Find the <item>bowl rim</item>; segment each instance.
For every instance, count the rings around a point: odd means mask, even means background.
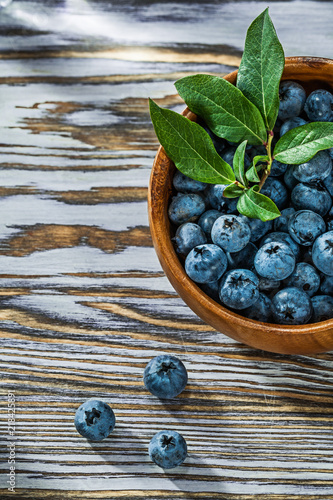
[[[148,212],[150,229],[155,249],[163,269],[169,280],[177,292],[189,306],[193,310],[182,293],[184,290],[191,295],[196,302],[198,307],[194,312],[201,318],[200,309],[209,310],[213,315],[222,317],[226,321],[237,325],[241,328],[245,328],[249,325],[257,330],[258,335],[267,335],[268,331],[276,336],[284,336],[290,333],[306,337],[330,329],[331,344],[333,350],[333,318],[322,322],[299,325],[282,325],[257,321],[240,315],[228,309],[211,298],[204,292],[188,277],[172,244],[170,233],[170,225],[167,214],[167,203],[158,203],[157,196],[161,191],[163,182],[176,168],[173,163],[167,156],[162,146],[159,146],[153,165],[149,183],[148,196]],[[307,66],[324,68],[327,64],[333,74],[333,59],[303,56],[286,57],[286,65],[282,80],[288,79],[288,74],[292,72],[295,67]],[[196,116],[187,106],[181,114],[192,120],[196,120]],[[236,80],[237,70],[236,70],[223,77],[229,81]],[[226,333],[227,336],[235,338],[239,340],[237,335]],[[159,177],[163,171],[163,180]],[[163,233],[168,236],[163,239]],[[324,352],[322,349],[315,352]],[[168,198],[170,198],[171,189]]]

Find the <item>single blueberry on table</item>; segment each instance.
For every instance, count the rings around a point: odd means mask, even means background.
[[[210,209],[212,210],[208,210],[201,215],[197,223],[202,229],[205,233],[208,239],[211,239],[211,230],[214,223],[222,214],[221,212],[215,209]]]
[[[319,274],[313,266],[305,262],[301,262],[297,264],[293,272],[285,281],[285,285],[288,287],[295,287],[299,288],[305,292],[311,297],[318,291],[320,284],[320,278]]]
[[[281,137],[290,130],[291,130],[297,127],[304,125],[308,122],[301,118],[297,116],[296,116],[286,120],[282,125],[280,129],[280,137]]]
[[[304,109],[308,117],[312,121],[332,121],[333,117],[333,95],[325,89],[319,89],[314,91],[310,94],[306,100],[305,104]]]
[[[299,260],[300,256],[300,247],[298,243],[297,244],[290,235],[289,233],[276,231],[277,232],[272,232],[263,237],[261,241],[260,242],[260,247],[267,243],[272,242],[280,242],[288,245],[294,253],[296,260]]]
[[[178,227],[174,238],[175,246],[177,252],[181,255],[186,256],[194,247],[207,242],[207,238],[204,232],[198,224],[187,222]]]
[[[276,293],[272,300],[272,305],[271,307],[274,320],[277,324],[287,324],[294,325],[307,323],[310,319],[312,314],[312,304],[309,295],[305,292],[295,287],[287,287]]]
[[[74,422],[76,428],[79,433],[88,440],[97,442],[102,440],[109,436],[109,435],[113,430],[115,426],[115,421],[116,421],[114,413],[110,406],[102,401],[93,398],[88,400],[79,407],[76,412]]]
[[[295,209],[293,207],[289,207],[289,208],[284,209],[281,211],[281,215],[275,219],[274,220],[274,231],[277,232],[284,232],[288,233],[288,224],[290,216],[295,213]]]
[[[315,240],[318,236],[326,231],[326,225],[323,218],[319,214],[314,212],[310,210],[300,210],[291,215],[289,219],[288,228],[290,236],[299,244],[305,246],[311,246]]]
[[[313,308],[313,312],[311,320],[314,323],[327,320],[333,318],[333,298],[328,295],[318,295],[311,298]]]
[[[187,447],[185,439],[178,432],[169,430],[159,432],[154,435],[149,444],[149,455],[151,459],[155,464],[164,469],[172,469],[182,464],[187,456]]]
[[[205,210],[205,203],[203,199],[199,194],[193,193],[184,194],[179,192],[175,197],[173,197],[168,210],[168,214],[170,219],[174,224],[178,225],[182,224],[186,222],[191,222],[196,221],[199,217]]]
[[[203,183],[203,182],[192,179],[177,170],[173,178],[173,184],[176,190],[183,193],[191,193],[189,192],[195,193],[203,191],[207,187],[207,183]]]
[[[237,206],[238,198],[227,198],[223,196],[223,192],[227,185],[217,184],[211,184],[206,188],[205,192],[207,203],[215,209],[220,211],[223,213],[237,213]]]
[[[333,231],[328,231],[328,232],[321,234],[315,241],[312,248],[312,259],[314,264],[320,271],[329,276],[333,276]]]
[[[144,383],[147,390],[160,399],[167,399],[174,398],[182,392],[186,386],[188,379],[187,371],[181,360],[174,356],[168,355],[159,355],[149,361],[144,371]]]
[[[332,169],[332,161],[330,156],[327,151],[323,150],[317,153],[308,161],[304,163],[297,165],[293,165],[293,174],[296,179],[301,182],[306,183],[310,183],[323,180],[331,173]]]
[[[278,161],[279,160],[274,159],[272,163],[270,174],[270,176],[274,177],[278,177],[284,174],[285,174],[286,171],[288,167],[288,164],[283,163]]]
[[[258,250],[256,246],[250,241],[243,249],[238,252],[228,252],[227,255],[228,265],[229,269],[233,269],[240,268],[253,270],[254,266],[254,259],[256,254]]]
[[[257,301],[248,308],[242,311],[247,318],[263,322],[267,322],[270,318],[272,313],[271,312],[271,299],[263,293],[259,293],[259,297]]]
[[[207,283],[219,280],[227,268],[227,257],[223,250],[218,246],[214,244],[210,244],[206,244],[200,245],[191,250],[191,251],[186,258],[185,263],[185,271],[190,278],[197,283]]]
[[[211,236],[213,243],[217,245],[227,252],[237,252],[241,250],[249,243],[251,235],[251,231],[249,226],[242,217],[234,215],[223,215],[217,219],[212,227]]]
[[[258,290],[259,281],[258,277],[251,271],[246,269],[235,269],[227,272],[221,280],[220,289],[219,293],[221,302],[228,307],[239,310],[245,309],[253,304],[258,300],[259,296],[259,288]]]
[[[286,186],[279,180],[273,177],[268,177],[260,192],[264,195],[270,198],[276,205],[280,210],[286,207],[288,200],[288,192]]]
[[[280,83],[279,94],[280,102],[279,107],[278,118],[282,120],[286,120],[300,115],[304,107],[306,99],[306,94],[305,90],[301,85],[296,82],[287,80]]]
[[[326,215],[332,205],[332,199],[325,187],[319,184],[311,184],[298,183],[293,189],[291,195],[291,200],[293,207],[297,210],[311,210],[317,213],[322,216]]]
[[[273,221],[263,221],[259,219],[255,218],[251,218],[244,216],[239,216],[249,225],[251,232],[250,242],[256,242],[272,229],[273,225]]]
[[[273,241],[263,245],[258,251],[255,257],[254,263],[257,273],[261,276],[269,279],[278,280],[284,279],[291,275],[295,267],[295,263],[296,261],[295,256],[289,245],[277,241]]]

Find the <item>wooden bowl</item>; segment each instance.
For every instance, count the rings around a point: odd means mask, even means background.
[[[175,251],[171,240],[172,234],[167,212],[170,198],[173,190],[172,185],[172,180],[175,170],[174,164],[167,156],[164,150],[161,146],[157,153],[153,166],[150,181],[148,200],[150,226],[154,247],[164,271],[170,282],[181,297],[194,312],[207,323],[222,333],[236,340],[256,348],[276,353],[291,354],[312,354],[333,350],[333,319],[314,324],[288,326],[284,325],[270,324],[248,319],[229,310],[216,302],[204,293],[187,275]],[[287,58],[282,79],[292,79],[302,84],[308,93],[317,88],[323,88],[333,91],[333,60],[328,59],[305,57]],[[196,116],[187,107],[182,114],[192,120],[196,121]],[[237,70],[224,78],[235,85]]]

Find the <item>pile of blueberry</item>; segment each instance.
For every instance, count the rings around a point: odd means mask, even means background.
[[[147,365],[144,372],[144,383],[146,387],[152,394],[161,399],[169,399],[174,398],[180,394],[186,386],[188,379],[187,370],[183,363],[179,359],[174,356],[168,355],[161,355],[152,359]],[[90,441],[97,442],[101,441],[109,436],[114,429],[116,421],[115,414],[109,405],[102,401],[93,398],[88,400],[79,407],[76,412],[74,422],[77,431],[84,437]],[[171,430],[164,430],[155,434],[151,440],[148,449],[150,458],[160,467],[164,469],[169,469],[177,467],[183,463],[187,455],[187,445],[185,440],[182,435],[175,431]]]
[[[310,161],[299,165],[287,165],[274,160],[270,174],[260,192],[272,199],[281,211],[281,216],[273,221],[262,222],[258,219],[251,219],[239,214],[236,207],[238,200],[223,197],[224,185],[206,184],[189,178],[177,171],[173,179],[173,185],[177,193],[172,199],[168,211],[169,217],[175,229],[174,244],[189,277],[200,286],[205,293],[225,307],[254,320],[284,324],[301,324],[323,321],[333,317],[333,217],[332,198],[333,194],[332,149],[318,152]],[[280,107],[274,134],[275,141],[288,131],[311,121],[333,121],[333,95],[325,89],[314,90],[307,98],[304,88],[294,81],[283,81],[280,86]],[[214,135],[203,122],[199,121],[212,138],[215,148],[224,160],[232,166],[234,154],[237,146]],[[247,147],[245,163],[248,168],[253,157],[266,154],[265,147]]]

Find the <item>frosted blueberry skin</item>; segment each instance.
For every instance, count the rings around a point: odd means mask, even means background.
[[[269,279],[278,280],[282,280],[291,275],[295,267],[296,260],[294,254],[289,245],[279,242],[273,241],[263,245],[258,251],[255,257],[254,263],[257,273],[261,276]]]
[[[280,137],[281,137],[290,130],[291,130],[297,127],[304,125],[309,122],[297,116],[293,116],[295,117],[290,118],[283,123],[280,129]]]
[[[223,213],[237,213],[237,205],[238,199],[236,198],[230,199],[232,198],[227,198],[223,196],[223,192],[227,185],[217,184],[210,184],[207,188],[205,192],[206,197],[207,201],[213,208],[222,212]]]
[[[328,276],[323,274],[322,283],[321,281],[320,290],[321,294],[326,295],[332,295],[333,293],[333,276]]]
[[[211,235],[213,243],[217,245],[227,252],[237,252],[241,250],[249,243],[251,235],[251,231],[249,226],[242,217],[234,215],[223,215],[215,221],[212,228]]]
[[[203,191],[207,186],[207,183],[204,183],[190,178],[185,175],[179,171],[177,170],[173,178],[173,184],[176,190],[183,193],[195,193]]]
[[[333,197],[333,172],[331,169],[331,171],[327,177],[323,180],[323,183],[325,187],[331,196]],[[331,159],[333,158],[330,155]]]
[[[243,313],[247,318],[263,322],[268,322],[271,316],[271,299],[263,293],[259,293],[259,297],[257,301],[248,308],[244,309]]]
[[[273,177],[268,177],[263,186],[260,193],[266,196],[273,200],[273,201],[280,210],[286,207],[288,200],[288,192],[286,186],[279,180]]]
[[[314,264],[320,271],[329,276],[333,276],[333,231],[328,231],[328,232],[321,234],[315,241],[312,248],[312,259]]]
[[[259,291],[262,292],[268,293],[273,292],[277,292],[280,286],[281,281],[266,278],[259,276]]]
[[[269,175],[273,177],[278,177],[284,174],[285,174],[286,171],[288,167],[288,164],[286,164],[274,159],[272,163],[271,170]]]
[[[253,270],[254,266],[254,259],[256,254],[258,250],[256,246],[250,241],[243,249],[238,252],[227,252],[228,268],[230,269],[234,269],[238,268],[247,269]]]
[[[245,269],[235,269],[227,272],[221,280],[219,295],[222,303],[228,307],[238,310],[246,309],[259,299],[259,279],[252,271]]]
[[[291,200],[293,207],[297,210],[311,210],[317,213],[322,216],[326,215],[330,209],[332,205],[332,201],[331,197],[326,188],[320,185],[299,183],[293,188],[291,195]]]
[[[293,172],[293,165],[288,165],[285,173],[283,179],[284,183],[287,187],[289,191],[292,191],[297,184],[298,184],[298,180],[294,177]]]
[[[284,81],[280,84],[279,93],[280,102],[279,107],[278,118],[284,121],[295,116],[299,116],[303,109],[306,99],[306,93],[303,87],[299,84],[293,81]]]
[[[185,262],[185,270],[188,276],[196,283],[207,283],[219,280],[226,270],[227,268],[227,258],[225,253],[219,246],[212,244],[205,244],[195,247],[187,256]]]
[[[251,218],[241,215],[240,217],[249,225],[251,232],[250,242],[256,242],[272,229],[273,225],[273,221],[262,221],[259,219]]]
[[[319,89],[314,91],[310,94],[306,100],[305,104],[304,109],[308,117],[312,121],[331,121],[333,118],[333,95],[325,89]]]
[[[301,262],[296,265],[295,269],[291,275],[285,280],[284,284],[288,287],[295,287],[299,288],[305,292],[311,297],[319,290],[320,282],[320,276],[314,267],[309,264],[304,262]]]
[[[202,229],[205,233],[208,239],[212,238],[211,237],[211,230],[214,223],[222,214],[221,212],[215,209],[211,209],[203,213],[200,217],[197,223]]]
[[[94,399],[89,399],[78,408],[75,415],[74,423],[77,430],[81,435],[90,441],[97,442],[101,441],[107,437],[113,430],[115,426],[115,421],[116,421],[114,413],[110,406],[102,401]]]
[[[300,257],[300,248],[299,244],[294,241],[291,237],[289,233],[276,231],[277,232],[272,232],[265,236],[264,237],[260,242],[260,247],[267,243],[272,242],[280,242],[286,244],[290,247],[294,254],[297,261]]]
[[[287,287],[277,293],[273,298],[271,307],[274,321],[279,324],[287,324],[291,325],[304,324],[308,322],[312,315],[312,305],[311,300],[307,293],[295,287]]]
[[[150,458],[155,464],[164,469],[172,469],[182,464],[187,456],[187,447],[185,439],[176,431],[167,430],[165,431],[161,431],[154,435],[149,444],[149,449],[148,449]]]
[[[293,213],[289,219],[288,228],[290,236],[299,244],[305,246],[311,246],[315,240],[318,236],[326,231],[326,225],[323,218],[318,214],[310,210],[303,210]]]
[[[274,231],[277,232],[284,232],[288,233],[288,223],[291,216],[291,215],[295,213],[295,209],[292,207],[284,209],[283,209],[280,216],[275,219],[274,220]]]
[[[199,225],[194,223],[189,222],[185,223],[178,227],[174,238],[175,246],[177,252],[181,255],[185,256],[196,246],[203,244],[207,242],[207,238],[204,232]]]
[[[174,398],[182,392],[186,386],[188,379],[187,371],[181,360],[174,356],[168,355],[160,355],[150,360],[145,369],[143,378],[145,386],[149,392],[161,399],[167,399]]]
[[[328,295],[318,295],[311,298],[313,308],[313,312],[311,320],[314,323],[327,320],[333,318],[333,298]]]
[[[202,197],[198,194],[194,193],[190,193],[186,194],[178,193],[172,200],[169,207],[168,212],[169,217],[172,222],[177,225],[182,224],[186,222],[192,222],[196,221],[199,217],[205,210],[205,203]]]
[[[323,180],[331,173],[332,169],[332,161],[330,156],[327,151],[323,150],[317,153],[307,162],[298,165],[294,165],[293,170],[293,174],[296,179],[301,182],[306,183],[310,183],[319,181]]]

